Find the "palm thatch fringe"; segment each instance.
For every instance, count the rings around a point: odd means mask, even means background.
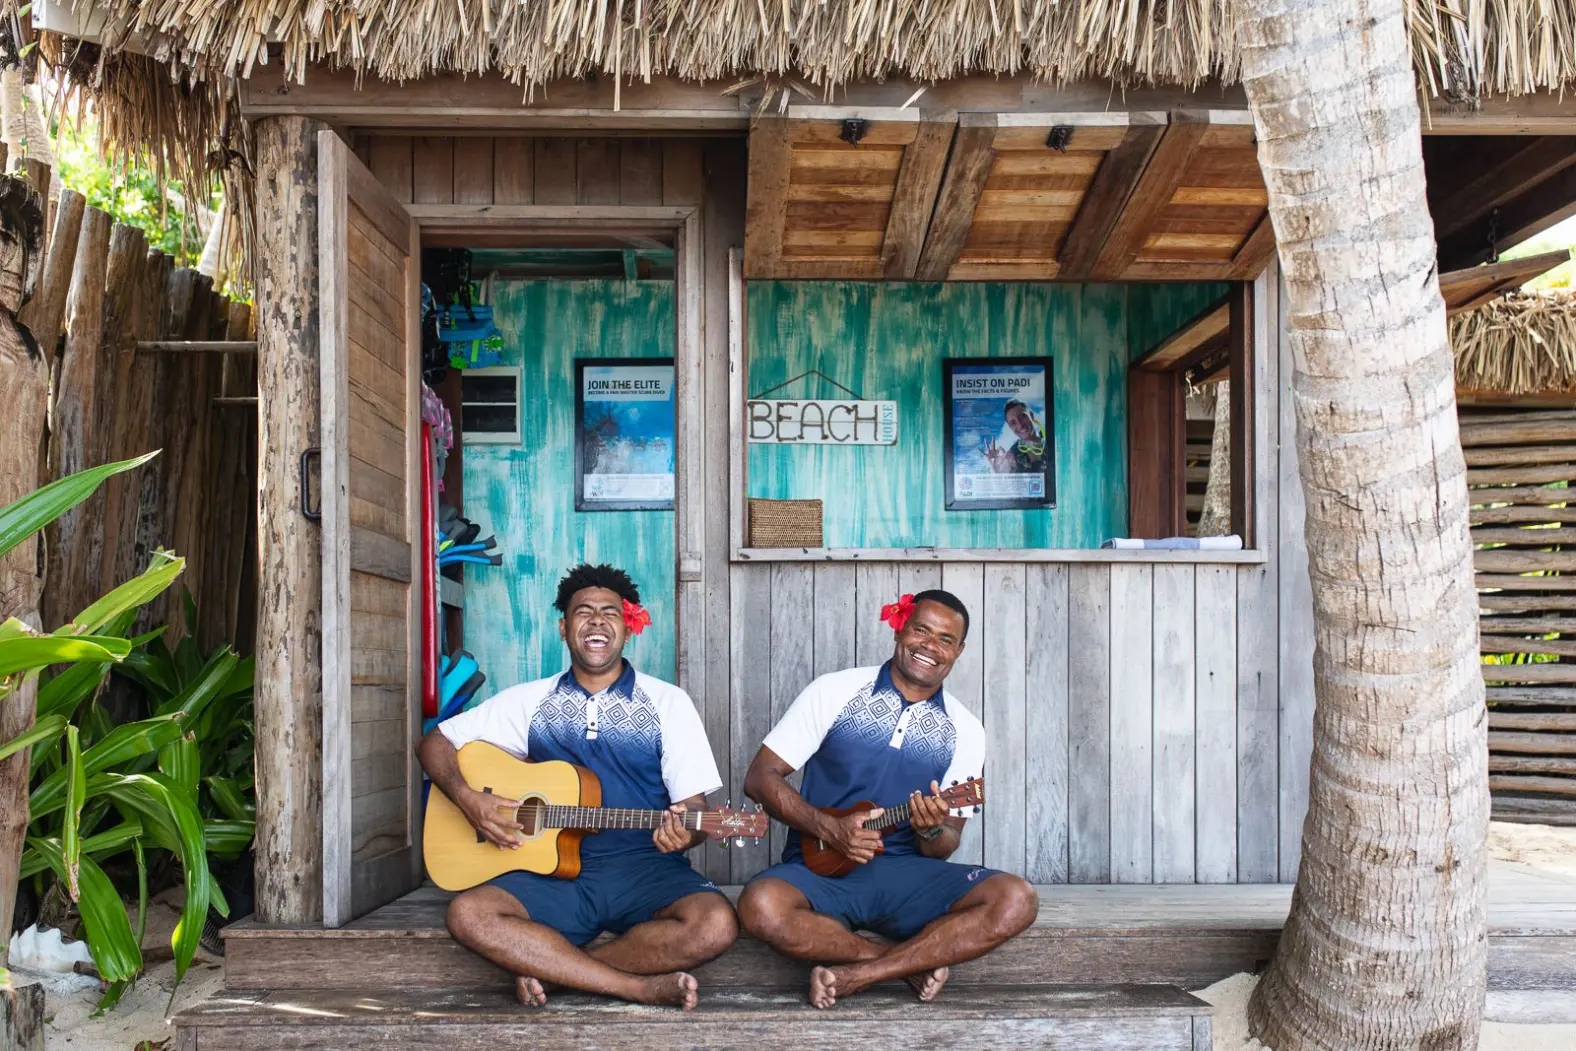
[[[1458,388],[1507,394],[1576,393],[1576,293],[1513,293],[1451,318],[1449,325]]]
[[[799,76],[826,91],[854,80],[901,76],[929,82],[971,74],[1029,74],[1055,84],[1093,78],[1123,85],[1197,86],[1207,81],[1234,82],[1239,74],[1232,0],[314,0],[305,4],[269,0],[74,0],[110,16],[105,40],[139,38],[155,57],[203,79],[248,77],[258,65],[282,60],[287,75],[298,79],[312,63],[351,68],[395,82],[440,73],[501,73],[530,92],[558,78],[602,75],[643,80],[665,75],[707,81],[748,76]],[[1418,80],[1430,96],[1454,100],[1559,88],[1576,81],[1576,0],[1407,0]]]

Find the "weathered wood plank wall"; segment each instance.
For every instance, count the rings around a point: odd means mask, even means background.
[[[1236,639],[1239,629],[1237,575],[1258,569],[1204,565],[818,564],[780,563],[734,567],[733,724],[740,731],[730,742],[730,792],[737,799],[745,770],[760,740],[797,693],[820,673],[889,658],[893,634],[877,618],[879,607],[898,593],[933,584],[949,586],[970,605],[973,619],[968,645],[948,688],[985,723],[987,734],[987,806],[971,824],[958,858],[1026,873],[1035,882],[1233,882],[1237,880]],[[769,864],[763,846],[731,851],[730,880],[744,880]],[[1269,827],[1268,857],[1276,857],[1275,826]],[[1259,871],[1254,881],[1275,881],[1275,871]]]

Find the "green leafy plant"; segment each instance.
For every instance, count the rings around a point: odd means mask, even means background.
[[[168,852],[179,863],[187,898],[171,942],[178,982],[191,964],[211,905],[227,916],[228,907],[211,876],[209,831],[198,802],[202,736],[225,722],[205,715],[218,699],[250,692],[251,668],[226,649],[202,664],[195,675],[175,680],[147,719],[113,726],[94,698],[110,668],[158,640],[158,632],[136,639],[126,637],[138,609],[169,587],[184,568],[184,561],[160,550],[145,573],[111,591],[51,634],[44,634],[13,618],[0,625],[0,703],[16,703],[12,696],[22,684],[52,665],[58,669],[38,687],[35,727],[0,746],[0,755],[31,747],[35,766],[29,801],[29,828],[20,870],[24,879],[49,874],[77,906],[95,967],[108,986],[100,1009],[115,1003],[142,968],[141,935],[146,915],[148,847]],[[0,509],[0,554],[6,553],[91,494],[106,477],[144,464],[152,454],[68,476]],[[101,863],[129,850],[135,859],[139,890],[137,931],[133,929],[120,893]],[[227,850],[240,838],[239,821],[227,821],[213,831],[214,839]]]

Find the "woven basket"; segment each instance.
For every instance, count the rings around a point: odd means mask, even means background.
[[[748,504],[749,546],[762,548],[821,547],[823,542],[823,513],[821,500],[781,500],[749,499]]]

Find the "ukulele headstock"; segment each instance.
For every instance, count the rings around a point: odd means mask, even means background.
[[[725,806],[721,809],[701,812],[699,822],[700,830],[717,840],[725,840],[733,838],[764,838],[769,832],[769,817],[762,809],[736,808]]]
[[[942,790],[940,796],[950,809],[978,808],[985,802],[983,777],[975,777],[967,781],[955,784]]]

